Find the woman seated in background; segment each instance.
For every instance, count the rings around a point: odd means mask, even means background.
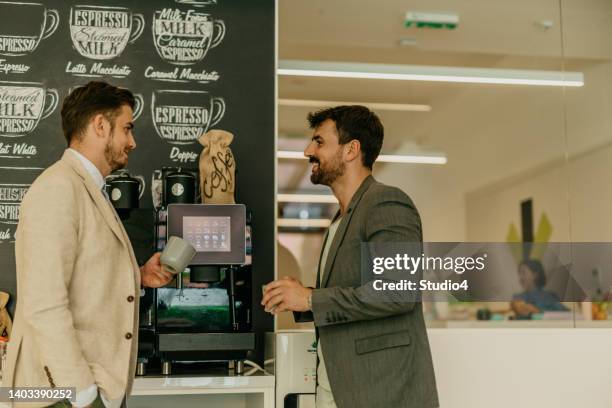
[[[519,281],[524,291],[514,295],[511,304],[511,308],[516,314],[518,319],[530,319],[532,314],[547,311],[566,311],[568,310],[560,301],[557,295],[550,291],[545,290],[546,281],[546,277],[542,263],[537,260],[530,259],[522,261],[519,265],[518,269]]]

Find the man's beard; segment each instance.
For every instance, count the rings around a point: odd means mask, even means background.
[[[312,184],[320,184],[324,185],[329,186],[345,173],[345,163],[342,162],[341,157],[342,152],[340,150],[334,159],[337,159],[330,163],[331,168],[323,168],[318,160],[313,158],[309,159],[311,163],[314,162],[318,164],[318,169],[312,172],[310,177]]]
[[[104,154],[106,160],[112,171],[113,171],[127,167],[127,160],[122,160],[122,155],[123,151],[117,151],[113,150],[112,142],[113,138],[112,134],[105,148]]]

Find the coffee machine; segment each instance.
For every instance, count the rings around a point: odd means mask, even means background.
[[[157,289],[156,310],[156,325],[157,355],[161,361],[163,375],[170,374],[173,363],[196,361],[223,362],[233,360],[236,372],[242,372],[242,361],[246,358],[248,351],[255,349],[255,335],[251,328],[251,308],[252,304],[251,265],[247,263],[245,234],[247,230],[246,206],[238,204],[215,205],[199,204],[169,204],[167,211],[167,236],[179,236],[191,243],[196,250],[196,254],[190,265],[177,279],[175,287]]]
[[[162,288],[146,288],[141,291],[139,341],[137,375],[168,375],[174,372],[193,372],[212,365],[227,367],[229,362],[237,373],[241,373],[248,352],[255,349],[255,334],[252,329],[252,284],[251,267],[252,255],[250,216],[245,206],[240,204],[215,205],[199,204],[198,169],[166,167],[155,172],[152,186],[154,203],[159,203],[154,210],[134,209],[122,220],[135,249],[140,264],[144,263],[154,252],[163,250],[169,236],[178,236],[190,242],[197,252],[189,267],[175,277],[174,281]]]

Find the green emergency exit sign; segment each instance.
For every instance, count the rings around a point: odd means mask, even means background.
[[[420,12],[407,12],[404,23],[405,27],[410,28],[412,27],[421,28],[448,29],[453,30],[458,26],[459,20],[459,16],[454,13],[442,13]]]

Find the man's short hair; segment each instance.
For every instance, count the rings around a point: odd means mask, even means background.
[[[310,128],[314,129],[327,119],[331,119],[335,124],[339,137],[339,144],[345,144],[354,139],[360,142],[362,157],[362,162],[365,167],[372,169],[373,164],[378,156],[382,147],[384,136],[384,128],[378,116],[367,108],[359,105],[353,105],[351,106],[340,106],[324,109],[313,113],[309,113],[307,118],[309,122]]]
[[[61,112],[62,126],[65,138],[69,146],[74,137],[79,138],[84,132],[89,121],[94,115],[102,113],[113,127],[117,115],[118,115],[122,106],[127,105],[134,109],[135,101],[133,94],[129,90],[117,87],[101,81],[91,81],[85,85],[75,88],[64,100]]]

